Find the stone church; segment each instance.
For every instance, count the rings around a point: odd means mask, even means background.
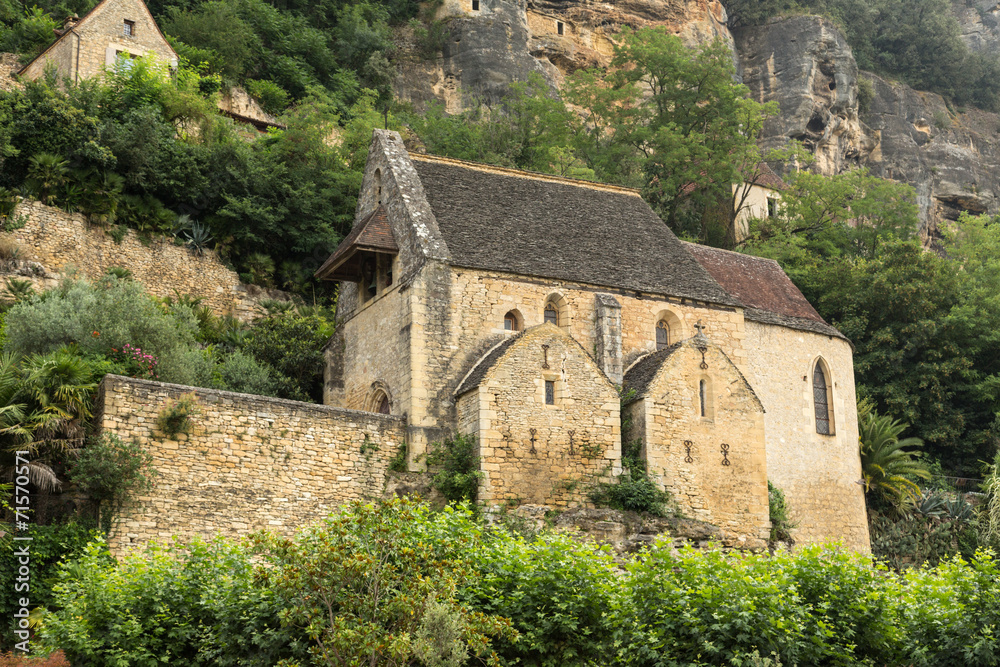
[[[405,417],[410,469],[420,469],[429,444],[457,432],[476,436],[483,475],[479,498],[489,504],[538,503],[558,508],[585,503],[593,483],[620,475],[623,442],[639,449],[655,479],[669,491],[685,515],[715,524],[734,542],[757,543],[769,533],[767,480],[785,491],[800,543],[839,540],[856,549],[869,549],[859,455],[851,342],[823,321],[775,262],[679,241],[634,190],[408,152],[397,132],[374,131],[353,230],[316,274],[341,283],[337,332],[326,347],[326,404]]]

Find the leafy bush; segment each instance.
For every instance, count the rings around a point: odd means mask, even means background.
[[[791,539],[790,531],[796,527],[796,524],[791,521],[789,508],[783,492],[781,489],[775,486],[768,479],[769,515],[771,525],[770,536],[770,541],[781,540],[786,541]]]
[[[129,506],[136,503],[138,496],[148,493],[153,488],[156,471],[152,467],[152,457],[137,441],[125,442],[115,435],[106,433],[90,441],[78,454],[69,471],[69,477],[98,507],[98,524],[106,535],[111,533],[113,522]]]
[[[463,588],[462,596],[473,608],[489,614],[510,618],[519,634],[517,641],[500,639],[493,645],[507,664],[527,664],[542,667],[593,663],[594,657],[601,656],[603,664],[612,664],[616,649],[616,641],[630,629],[622,626],[617,592],[621,586],[610,551],[592,544],[583,544],[566,535],[548,534],[529,542],[502,533],[486,543],[473,556],[478,574]]]
[[[646,512],[659,516],[665,516],[676,513],[669,491],[660,488],[648,473],[645,460],[640,457],[641,441],[637,440],[624,445],[622,459],[623,473],[613,481],[597,483],[588,495],[591,502],[600,507],[639,512]]]
[[[216,367],[217,380],[214,384],[216,388],[242,393],[269,396],[276,392],[279,384],[271,367],[262,364],[240,350],[236,350],[222,358]]]
[[[490,636],[513,636],[508,620],[471,610],[456,599],[457,589],[475,577],[471,556],[483,538],[482,528],[473,520],[471,510],[447,508],[438,514],[405,498],[374,504],[354,503],[345,511],[303,531],[295,540],[263,541],[270,555],[282,566],[273,573],[274,588],[285,606],[281,619],[292,626],[302,628],[316,644],[311,651],[314,665],[373,664],[408,664],[415,653],[424,654],[424,665],[461,664],[467,656],[490,657]],[[448,633],[433,637],[443,627]]]
[[[896,571],[925,564],[936,565],[958,553],[958,537],[964,530],[963,522],[944,518],[937,518],[916,513],[907,513],[894,517],[887,516],[879,513],[872,513],[869,523],[872,552],[873,556],[882,560]]]
[[[188,394],[183,394],[175,400],[168,399],[157,415],[156,423],[158,430],[169,438],[176,438],[177,435],[190,433],[193,427],[192,416],[200,412],[196,396],[193,392]]]
[[[206,361],[194,347],[197,324],[190,309],[178,305],[168,313],[157,307],[139,282],[106,276],[94,285],[85,281],[70,281],[38,298],[16,304],[7,314],[7,337],[5,350],[17,354],[44,353],[75,342],[83,353],[111,357],[128,345],[158,359],[159,379],[182,384],[196,384],[207,375]]]
[[[53,586],[57,583],[61,564],[73,560],[82,554],[86,544],[100,540],[100,533],[84,523],[71,522],[59,524],[45,525],[32,524],[27,533],[32,539],[30,546],[31,567],[30,596],[33,607],[50,607],[54,601]],[[0,584],[12,593],[0,598],[0,611],[3,619],[0,649],[11,648],[13,635],[10,623],[16,610],[15,579],[18,569],[17,557],[9,544],[0,550]],[[105,549],[95,552],[95,560],[110,562],[110,556]]]
[[[197,540],[188,545],[150,546],[144,553],[129,555],[116,564],[103,557],[103,543],[90,544],[79,561],[63,568],[60,583],[54,587],[54,608],[45,616],[39,633],[45,645],[63,649],[72,664],[143,667],[167,664],[270,667],[283,659],[304,661],[307,657],[303,634],[280,623],[281,607],[264,574],[256,568],[252,552],[220,538],[207,543]]]
[[[665,547],[642,553],[628,568],[630,601],[639,626],[626,649],[634,656],[634,665],[696,664],[725,665],[757,651],[763,655],[776,654],[786,664],[857,664],[889,654],[893,646],[892,621],[892,589],[863,556],[811,546],[795,555],[732,553],[711,550],[700,552],[686,548],[677,553]]]
[[[316,314],[301,316],[293,312],[287,312],[259,319],[249,331],[242,345],[242,350],[275,371],[275,379],[278,384],[276,392],[278,396],[296,400],[321,402],[324,360],[322,348],[333,332],[333,325],[324,317]]]
[[[432,485],[437,489],[450,501],[456,502],[468,500],[475,501],[478,495],[479,482],[484,477],[479,468],[480,462],[476,437],[469,435],[457,435],[453,437],[430,445],[426,463],[431,467],[440,469],[434,474]]]

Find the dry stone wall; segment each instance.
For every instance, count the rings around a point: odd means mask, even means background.
[[[21,259],[34,263],[29,271],[23,271],[41,288],[54,286],[63,276],[73,274],[96,280],[112,267],[125,267],[152,294],[159,297],[174,297],[187,294],[197,297],[217,315],[233,315],[242,320],[249,320],[263,313],[259,303],[266,299],[288,299],[287,294],[240,283],[238,275],[223,265],[210,250],[199,256],[186,247],[175,245],[162,237],[144,243],[131,229],[118,244],[108,232],[89,224],[83,215],[69,213],[36,201],[22,200],[13,216],[26,216],[26,226],[3,235],[18,245]]]
[[[152,456],[158,476],[155,490],[119,521],[112,546],[118,553],[149,541],[221,534],[236,537],[265,528],[289,535],[297,527],[325,516],[339,506],[352,500],[379,497],[383,491],[388,463],[405,443],[405,421],[401,418],[264,397],[201,389],[108,375],[101,384],[95,421],[101,431],[113,433],[126,440],[136,439]],[[186,394],[193,394],[197,405],[190,432],[169,437],[157,428],[157,417],[164,406]]]

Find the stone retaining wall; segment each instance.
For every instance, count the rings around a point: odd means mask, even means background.
[[[125,440],[137,440],[152,454],[157,476],[156,489],[119,520],[110,546],[117,554],[152,540],[163,542],[175,535],[183,539],[220,534],[236,537],[267,528],[289,536],[295,528],[321,518],[348,501],[382,496],[388,464],[406,442],[404,418],[257,396],[187,387],[109,375],[102,381],[94,419],[100,431],[113,433]],[[157,428],[157,418],[166,404],[186,394],[193,394],[197,404],[190,433],[169,437]]]
[[[110,267],[125,267],[151,294],[161,297],[189,294],[198,298],[217,315],[233,315],[242,320],[249,320],[262,313],[258,303],[265,299],[288,299],[287,294],[240,283],[238,275],[221,263],[210,250],[199,256],[185,246],[178,246],[163,237],[144,242],[130,229],[119,244],[103,229],[89,224],[82,214],[72,214],[36,201],[22,200],[13,216],[27,216],[27,224],[20,229],[4,234],[13,240],[20,249],[20,259],[40,264],[45,271],[35,270],[28,275],[39,288],[52,287],[62,276],[72,273],[93,279],[103,276]]]

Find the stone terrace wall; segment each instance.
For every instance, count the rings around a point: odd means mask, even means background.
[[[323,517],[350,500],[381,496],[389,462],[406,441],[404,418],[257,396],[179,386],[107,374],[101,385],[94,420],[101,431],[113,433],[126,440],[137,439],[152,455],[158,476],[155,490],[119,522],[111,547],[119,553],[152,540],[163,542],[176,535],[183,539],[220,533],[235,537],[265,528],[289,535],[295,528]],[[156,428],[156,420],[165,403],[192,392],[199,407],[190,434],[168,438]]]
[[[145,245],[131,229],[119,245],[101,228],[90,225],[83,215],[69,213],[36,201],[22,200],[14,215],[27,215],[27,224],[22,228],[6,234],[20,246],[21,259],[40,263],[46,270],[44,280],[34,280],[41,287],[51,287],[59,277],[51,274],[64,274],[72,270],[90,279],[95,279],[105,274],[110,267],[129,268],[135,279],[142,283],[151,294],[161,297],[189,294],[199,298],[218,315],[230,314],[246,321],[262,313],[258,303],[264,299],[287,299],[286,293],[240,283],[238,275],[226,267],[208,250],[202,257],[183,246],[177,246],[165,239],[157,238]]]

